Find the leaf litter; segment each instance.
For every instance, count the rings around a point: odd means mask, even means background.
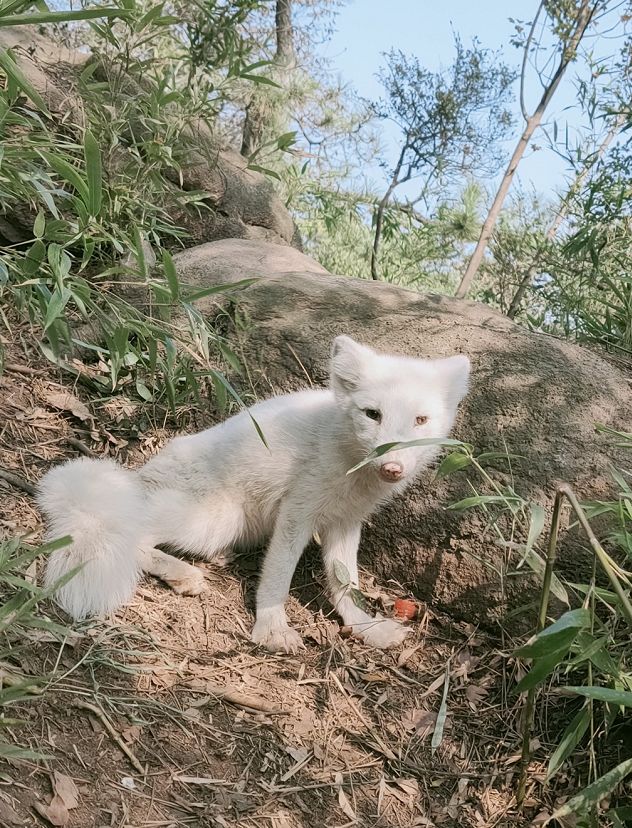
[[[180,597],[151,581],[141,585],[133,601],[114,618],[83,623],[70,645],[63,645],[48,633],[21,639],[29,675],[47,675],[44,694],[13,708],[23,721],[14,738],[47,756],[46,762],[4,763],[0,791],[0,820],[5,824],[30,825],[36,813],[49,825],[78,828],[94,825],[174,826],[309,828],[316,825],[434,826],[439,828],[515,828],[560,807],[559,791],[530,790],[531,811],[523,816],[515,808],[512,785],[517,768],[505,760],[518,752],[520,707],[506,692],[497,643],[483,632],[426,609],[400,652],[377,652],[339,634],[335,615],[322,596],[322,574],[317,558],[306,557],[298,571],[287,613],[307,644],[300,656],[270,656],[253,646],[246,635],[252,621],[248,597],[256,582],[256,559],[241,555],[226,571],[206,566],[210,590],[198,598]],[[40,377],[7,373],[1,378],[0,415],[6,427],[0,439],[0,465],[34,483],[51,464],[72,457],[82,445],[95,454],[119,457],[132,467],[146,461],[171,434],[164,425],[134,423],[140,408],[122,399],[86,405],[81,394],[43,381]],[[40,533],[39,517],[27,495],[9,486],[2,488],[4,527]],[[410,596],[409,589],[383,589],[364,579],[364,593],[387,614],[397,598]],[[543,779],[547,768],[536,752],[531,771]],[[191,411],[192,428],[209,425]],[[64,621],[54,608],[46,607],[51,618]],[[12,362],[24,361],[24,355],[8,353]],[[38,372],[37,354],[30,364]],[[102,721],[88,706],[102,712]]]

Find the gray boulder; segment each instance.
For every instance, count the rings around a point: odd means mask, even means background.
[[[188,234],[188,243],[197,244],[228,237],[257,239],[301,248],[301,241],[293,220],[268,177],[248,168],[246,159],[223,145],[207,124],[199,119],[183,126],[178,145],[180,167],[162,170],[165,176],[163,206],[170,219]],[[0,29],[0,47],[12,49],[18,67],[49,108],[52,117],[65,130],[77,127],[77,137],[80,141],[85,120],[84,103],[79,93],[78,75],[89,63],[97,62],[92,76],[106,84],[111,80],[111,71],[88,52],[71,49],[43,35],[33,25]],[[26,206],[0,218],[0,237],[11,243],[30,238],[35,213]],[[104,154],[103,163],[111,178],[135,176],[138,171],[138,155],[131,152],[121,143],[115,151]],[[110,98],[113,118],[122,100],[141,100],[147,91],[133,78],[117,79],[120,87]],[[134,120],[134,105],[124,109],[129,122],[121,128],[126,137],[140,138],[146,128],[139,119]],[[202,202],[197,206],[191,205],[189,195],[192,191],[202,194]]]
[[[261,396],[327,382],[329,343],[342,332],[378,349],[421,357],[435,357],[464,352],[470,356],[473,370],[471,391],[463,405],[454,436],[473,444],[478,451],[508,451],[523,458],[489,469],[494,478],[550,509],[557,483],[569,481],[583,498],[603,498],[611,490],[608,466],[615,456],[609,438],[595,431],[595,423],[623,429],[632,421],[632,397],[626,377],[586,348],[525,330],[485,305],[441,296],[426,295],[387,284],[330,275],[311,259],[294,251],[252,241],[228,240],[191,249],[174,257],[182,281],[202,287],[257,276],[258,282],[238,293],[238,302],[250,324],[239,336],[249,362],[249,374]],[[384,581],[393,577],[422,599],[430,600],[456,616],[480,622],[491,618],[499,604],[501,591],[495,569],[503,569],[507,551],[495,544],[479,509],[463,513],[447,512],[445,506],[471,493],[467,479],[480,486],[475,474],[463,472],[436,483],[428,473],[408,494],[377,515],[365,529],[362,548],[366,565]],[[569,535],[562,549],[561,566],[574,580],[580,576],[580,561],[589,566],[581,537]],[[505,585],[513,603],[524,601],[523,581],[513,578]],[[216,295],[197,306],[208,315],[217,314]]]

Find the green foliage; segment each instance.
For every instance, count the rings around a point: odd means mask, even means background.
[[[20,667],[20,653],[37,639],[60,640],[71,634],[70,630],[52,621],[41,612],[40,605],[62,582],[46,590],[41,589],[35,583],[34,570],[36,559],[66,545],[70,539],[63,538],[41,547],[28,547],[18,539],[0,542],[0,711],[0,730],[21,724],[6,715],[7,709],[13,703],[27,701],[40,692],[44,677],[23,674]],[[0,737],[0,758],[36,758],[32,752],[9,743]],[[76,574],[72,571],[66,580]]]
[[[196,10],[185,22],[169,14],[164,4],[153,5],[145,0],[121,0],[117,8],[54,13],[55,20],[94,20],[87,35],[93,55],[78,79],[85,123],[75,116],[56,122],[8,53],[1,55],[0,67],[8,81],[0,93],[0,211],[6,215],[27,211],[33,215],[32,238],[0,248],[0,302],[30,320],[46,357],[70,372],[79,370],[68,360],[79,348],[90,349],[97,363],[81,371],[82,381],[104,392],[133,388],[143,399],[166,404],[175,412],[177,404],[199,397],[201,387],[213,388],[213,377],[226,358],[238,362],[225,343],[210,329],[192,305],[192,292],[179,283],[168,249],[179,246],[184,234],[170,216],[184,210],[206,210],[203,193],[177,194],[170,181],[179,176],[197,122],[216,118],[236,85],[258,80],[241,27],[246,15],[261,4],[252,0]],[[9,26],[17,12],[25,12],[33,3],[12,3],[10,16],[0,10],[0,21]],[[83,342],[80,332],[82,323],[88,323],[92,342]],[[32,18],[48,18],[53,13],[37,12]],[[34,106],[25,105],[24,92]]]
[[[599,801],[616,787],[632,769],[629,759],[613,768],[607,768],[605,747],[624,724],[632,703],[632,649],[630,638],[629,602],[624,606],[618,592],[602,588],[600,567],[595,566],[591,580],[586,583],[563,583],[553,574],[550,590],[570,608],[514,652],[512,657],[529,663],[529,668],[513,689],[516,694],[541,689],[548,704],[552,704],[560,690],[574,701],[566,707],[566,727],[560,734],[552,724],[550,737],[558,742],[548,760],[547,781],[555,776],[574,753],[587,743],[592,761],[587,773],[590,784],[558,811],[558,816],[574,812],[591,821]],[[525,564],[537,575],[544,574],[545,560],[537,550],[543,536],[545,511],[537,504],[527,502],[508,485],[500,485],[484,470],[483,455],[475,456],[470,446],[463,444],[444,459],[437,472],[438,477],[468,469],[476,471],[492,494],[480,494],[472,483],[473,495],[450,507],[454,509],[478,508],[484,513],[499,545],[507,549],[508,559],[498,574],[501,579],[516,577]],[[613,479],[619,495],[611,501],[583,504],[587,515],[609,519],[610,530],[608,535],[613,555],[618,551],[631,560],[632,538],[631,481],[629,472],[613,469]],[[632,576],[607,555],[609,579],[615,578],[624,596],[630,593]],[[612,432],[620,446],[632,447],[632,434]],[[551,721],[558,722],[559,716],[550,716]],[[496,462],[500,457],[494,456],[488,462]]]
[[[476,39],[469,48],[464,47],[459,38],[455,35],[455,58],[447,69],[434,72],[422,66],[416,57],[392,50],[385,55],[386,64],[380,75],[386,98],[375,106],[379,117],[394,119],[402,133],[404,178],[420,173],[433,183],[444,184],[471,171],[482,175],[495,172],[499,161],[498,149],[513,121],[508,106],[509,92],[517,74],[502,61],[499,54],[482,48]],[[428,185],[424,183],[422,191],[423,196]]]
[[[454,198],[439,203],[434,214],[428,217],[408,206],[393,202],[385,208],[380,259],[381,278],[387,282],[439,293],[451,293],[454,289],[465,246],[475,238],[478,232],[480,207],[482,196],[481,188],[472,183]],[[307,252],[314,256],[329,271],[359,278],[367,278],[370,273],[370,252],[374,230],[373,223],[379,197],[370,193],[350,193],[313,184],[294,199],[294,205]]]
[[[557,252],[559,267],[550,284],[543,284],[542,291],[565,334],[584,340],[597,342],[605,347],[632,355],[632,240],[630,202],[630,181],[632,177],[632,155],[626,150],[613,151],[607,164],[600,165],[586,185],[573,201],[572,210],[573,231],[563,242]]]

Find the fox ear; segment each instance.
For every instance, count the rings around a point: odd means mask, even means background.
[[[366,376],[368,364],[374,353],[371,349],[359,344],[345,334],[334,338],[331,351],[331,386],[334,391],[351,391],[358,388]]]
[[[458,355],[447,358],[438,361],[437,365],[439,372],[445,383],[450,401],[456,406],[464,398],[468,391],[470,371],[470,361],[468,357],[464,355]]]

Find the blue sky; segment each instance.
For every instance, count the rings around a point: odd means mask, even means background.
[[[326,50],[332,61],[332,68],[353,85],[362,96],[374,99],[380,97],[381,89],[376,74],[382,62],[381,53],[393,48],[416,55],[422,64],[431,69],[450,63],[453,55],[453,31],[457,31],[466,45],[476,36],[484,47],[503,50],[506,63],[518,67],[523,52],[509,44],[515,26],[507,18],[530,20],[538,5],[536,0],[478,0],[444,0],[440,3],[424,0],[351,0],[339,12],[336,23],[337,30]],[[564,184],[565,164],[552,150],[544,148],[540,151],[528,150],[514,185],[527,190],[534,189],[550,198]],[[579,126],[578,113],[571,108],[577,98],[572,68],[563,81],[547,115],[547,122],[557,121],[559,134],[563,134],[568,121],[572,130]],[[384,135],[385,148],[391,157],[397,154],[397,132],[392,128],[386,128]],[[536,104],[541,92],[537,79],[533,78],[527,87],[527,106]],[[380,189],[385,176],[377,164],[367,171],[369,179]],[[508,160],[523,123],[521,118],[516,120],[515,135],[506,145]],[[545,147],[544,136],[536,134],[535,143]],[[515,110],[518,116],[518,104],[516,99]]]

